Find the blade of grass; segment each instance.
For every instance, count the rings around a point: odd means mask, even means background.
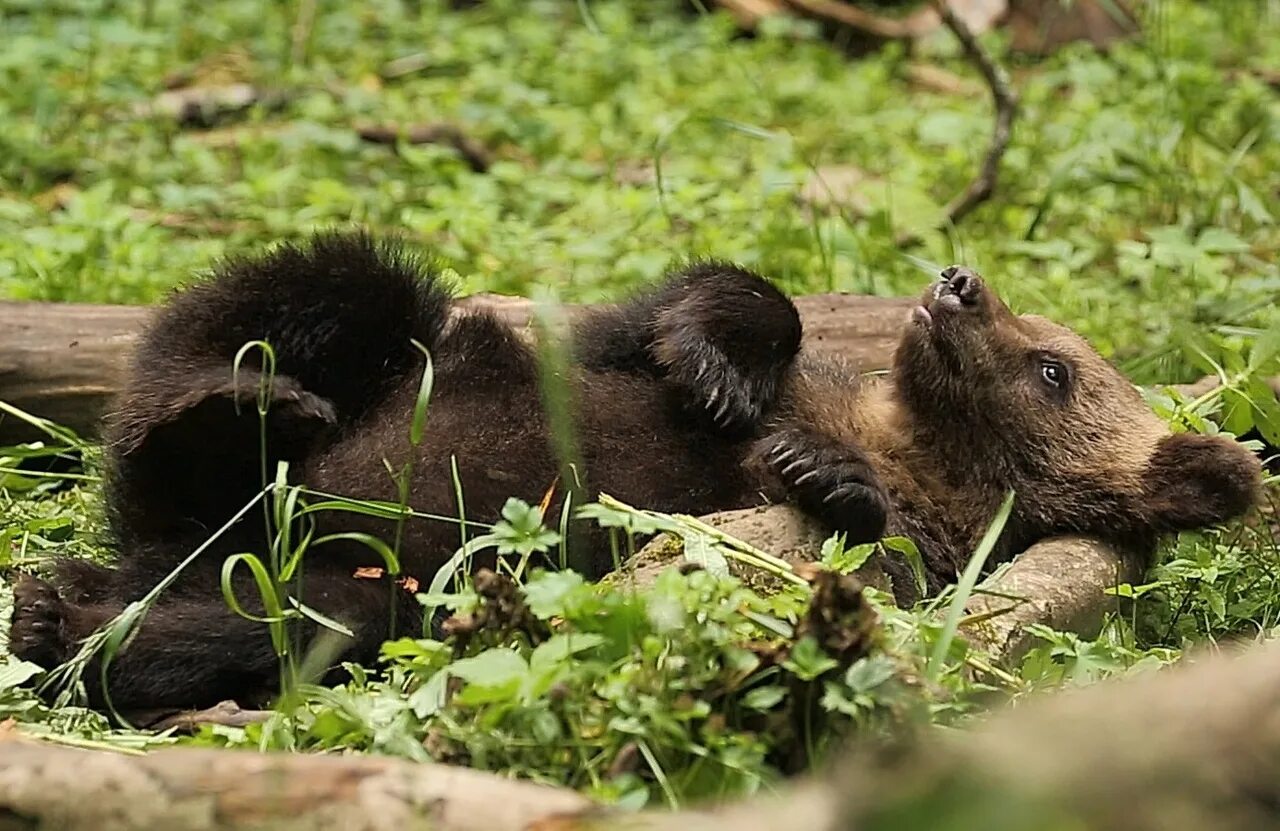
[[[984,565],[1000,536],[1011,514],[1014,501],[1014,493],[1011,489],[1006,495],[995,517],[975,551],[956,586],[942,631],[930,657],[926,670],[926,678],[931,682],[937,681],[943,662],[956,635],[965,606],[973,591]]]

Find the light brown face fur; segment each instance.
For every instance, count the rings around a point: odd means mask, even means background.
[[[1159,533],[1213,524],[1243,513],[1256,501],[1261,469],[1255,457],[1236,442],[1223,438],[1171,434],[1128,381],[1073,331],[1036,315],[1017,316],[971,271],[953,266],[925,292],[906,329],[895,356],[894,388],[915,442],[927,447],[945,482],[1016,490],[1014,534],[1026,541],[1055,533],[1082,532],[1144,544]]]

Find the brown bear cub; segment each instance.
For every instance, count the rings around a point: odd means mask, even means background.
[[[949,267],[925,293],[906,327],[889,376],[865,382],[854,368],[804,355],[795,306],[764,279],[735,266],[700,262],[624,304],[590,311],[573,325],[570,379],[577,446],[589,488],[646,508],[695,514],[790,499],[854,543],[899,533],[915,540],[924,555],[930,592],[955,579],[1009,488],[1017,497],[996,561],[1047,535],[1080,532],[1148,551],[1159,534],[1218,523],[1245,512],[1256,499],[1261,473],[1254,455],[1230,439],[1170,433],[1125,379],[1071,331],[1041,318],[1015,315],[968,269]],[[64,562],[50,583],[27,577],[17,588],[11,643],[16,655],[49,666],[66,659],[93,629],[149,590],[256,495],[279,461],[288,461],[292,479],[316,491],[396,502],[397,486],[389,474],[413,460],[409,502],[422,513],[458,515],[449,460],[456,457],[467,518],[493,522],[509,495],[535,503],[556,483],[559,468],[542,404],[536,353],[512,328],[488,313],[459,313],[437,272],[399,249],[359,235],[324,235],[307,244],[220,264],[212,278],[179,294],[159,310],[139,344],[130,381],[108,433],[110,522],[121,559],[114,569]],[[110,696],[119,710],[198,706],[269,691],[278,665],[266,627],[229,612],[217,586],[225,557],[268,548],[262,511],[252,510],[217,537],[159,600],[107,673]],[[368,662],[388,635],[421,631],[421,610],[406,591],[393,634],[387,582],[354,577],[356,569],[384,564],[366,545],[346,538],[315,547],[307,556],[300,600],[355,632],[343,658]],[[403,573],[428,582],[460,543],[456,524],[415,518],[402,528]],[[390,540],[392,521],[326,510],[314,514],[317,534],[363,530]],[[425,361],[414,340],[431,353],[435,379],[424,439],[415,448],[409,432]],[[593,579],[612,567],[607,545],[587,530],[581,538]],[[913,580],[888,563],[900,601],[913,599]],[[240,352],[252,340],[271,344],[274,367],[256,349]],[[266,374],[270,377],[266,415],[255,406]],[[102,701],[91,671],[90,695]]]

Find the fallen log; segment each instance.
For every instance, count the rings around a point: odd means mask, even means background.
[[[980,585],[967,604],[961,631],[971,646],[1001,665],[1013,668],[1034,645],[1035,637],[1027,631],[1030,624],[1039,624],[1092,639],[1100,631],[1107,609],[1116,602],[1105,590],[1141,577],[1142,563],[1127,553],[1088,537],[1063,536],[1047,539],[1030,547]]]
[[[627,813],[608,811],[573,793],[464,769],[358,756],[261,755],[235,751],[171,748],[136,757],[9,740],[0,756],[0,827],[68,831],[130,831],[153,828],[181,828],[196,831],[279,831],[317,827],[373,831],[429,828],[438,831],[761,831],[794,827],[814,831],[945,828],[1088,828],[1100,831],[1187,831],[1204,828],[1243,831],[1280,827],[1280,642],[1272,641],[1239,655],[1196,658],[1189,666],[1041,698],[995,716],[971,730],[928,733],[919,741],[890,748],[860,746],[823,776],[793,786],[774,796],[701,811]]]
[[[127,364],[134,340],[150,313],[143,307],[41,303],[0,302],[0,400],[88,436],[97,435],[100,419],[125,382]],[[809,349],[841,353],[869,370],[887,367],[901,325],[913,301],[849,295],[818,295],[796,299],[805,325]],[[520,327],[528,324],[533,306],[522,298],[480,294],[461,300],[460,309],[487,309]],[[0,445],[41,438],[39,432],[17,419],[0,417]]]
[[[136,757],[9,740],[0,754],[0,828],[72,831],[129,831],[160,828],[188,831],[220,831],[329,828],[350,831],[433,829],[437,831],[503,831],[529,828],[538,819],[588,811],[592,803],[573,792],[498,777],[463,768],[357,756],[262,754],[240,751],[169,748]]]

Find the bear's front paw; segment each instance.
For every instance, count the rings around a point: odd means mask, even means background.
[[[688,395],[695,407],[704,411],[715,425],[724,430],[750,430],[756,426],[775,398],[778,380],[770,373],[752,373],[737,365],[713,344],[701,338],[689,338],[679,353],[679,357],[667,364],[668,377]]]
[[[64,605],[56,589],[48,582],[24,574],[14,586],[14,605],[10,635],[10,652],[17,657],[48,669],[55,667],[66,660],[67,646],[63,632]]]
[[[266,379],[256,370],[245,370],[241,376],[222,386],[218,392],[229,396],[238,408],[253,408],[264,403],[269,414],[300,422],[318,421],[332,424],[337,422],[337,415],[333,404],[328,400],[305,390],[298,381],[289,376],[279,375],[270,379],[265,400],[261,400]]]
[[[887,520],[888,498],[868,460],[855,448],[850,448],[801,429],[789,429],[776,434],[766,441],[764,455],[766,463],[785,486],[790,496],[806,512],[846,535],[846,542],[854,544],[876,541],[883,535]]]

